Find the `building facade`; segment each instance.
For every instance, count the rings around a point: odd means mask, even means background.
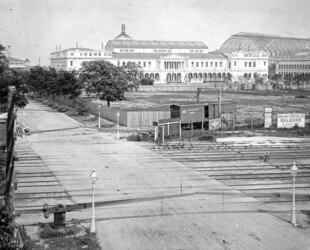
[[[56,68],[65,70],[80,69],[81,62],[95,60],[107,60],[118,66],[124,66],[129,62],[133,62],[141,66],[143,70],[142,78],[149,78],[153,79],[155,84],[180,83],[200,83],[210,81],[237,81],[240,76],[244,77],[253,78],[254,74],[268,75],[268,54],[260,51],[256,53],[252,53],[240,51],[231,53],[213,52],[209,53],[209,49],[202,41],[159,41],[135,40],[126,33],[124,24],[121,28],[121,33],[112,40],[108,41],[104,50],[98,51],[87,49],[70,49],[51,53],[51,66]]]
[[[102,60],[109,57],[103,50],[95,50],[87,48],[79,48],[78,46],[75,48],[71,48],[63,50],[59,50],[50,54],[51,67],[52,67],[58,70],[70,71],[71,70],[80,70],[83,62],[87,61]]]
[[[29,70],[30,68],[30,61],[29,59],[23,60],[18,59],[10,56],[8,56],[7,59],[9,64],[9,68],[16,70]]]
[[[310,74],[310,50],[304,50],[306,51],[301,51],[296,53],[292,53],[291,55],[281,59],[276,60],[276,74],[277,74],[281,75],[284,79],[284,76],[289,74],[293,76],[300,74]]]

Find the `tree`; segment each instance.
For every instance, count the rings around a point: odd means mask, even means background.
[[[3,52],[5,49],[5,47],[4,46],[0,44],[0,74],[2,74],[5,70],[9,69],[9,66],[8,61],[6,57],[3,53]]]
[[[271,81],[271,82],[273,89],[279,89],[280,85],[280,81],[282,77],[280,74],[274,74],[273,76],[272,74]]]
[[[47,75],[47,69],[43,67],[39,66],[35,66],[30,68],[29,81],[29,87],[31,91],[34,91],[39,93],[41,97],[44,93],[48,92],[47,91],[47,81],[46,83]]]
[[[98,61],[83,62],[81,72],[79,78],[80,81],[85,84],[85,90],[87,94],[94,94],[101,100],[107,100],[107,106],[110,107],[110,102],[125,100],[125,92],[131,90],[131,87],[128,81],[128,77],[125,72],[123,68],[118,67],[107,61],[97,60]]]
[[[126,74],[128,82],[129,82],[129,88],[130,90],[134,89],[137,91],[139,88],[139,84],[140,82],[138,78],[143,72],[142,67],[134,62],[126,62],[128,63],[124,66],[122,66],[122,68]]]
[[[82,82],[78,81],[77,76],[77,72],[73,70],[74,71],[62,71],[58,72],[57,81],[58,81],[58,85],[61,86],[61,92],[64,96],[68,96],[69,98],[73,100],[73,108],[74,108],[77,97],[81,95],[83,87]]]
[[[15,105],[20,108],[25,107],[28,102],[26,95],[27,95],[28,91],[27,80],[28,82],[28,72],[26,71],[18,71],[10,69],[9,66],[7,59],[4,54],[3,52],[5,47],[0,44],[0,101],[1,109],[3,108],[5,110],[7,105],[8,91],[8,87],[10,86],[14,86],[16,91],[15,92]]]
[[[256,84],[261,84],[265,81],[262,80],[264,80],[262,76],[260,74],[256,73],[254,73],[254,80]]]
[[[292,74],[286,74],[284,77],[286,87],[287,86],[289,86],[289,90],[290,88],[290,86],[292,82],[293,78]]]

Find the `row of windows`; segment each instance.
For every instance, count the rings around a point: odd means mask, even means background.
[[[88,53],[84,52],[86,53],[80,53],[80,56],[101,56],[101,53]],[[70,55],[70,56],[74,56],[76,54],[72,52]]]
[[[196,63],[192,61],[191,64],[192,67],[197,67],[195,68],[202,67],[209,67],[210,64],[210,67],[213,67],[214,64],[214,67],[223,67],[223,63],[221,62],[208,62],[208,61],[204,63],[205,62],[200,62],[200,65],[199,62],[196,62]]]
[[[140,62],[137,62],[139,66],[147,67],[148,64],[148,67],[151,67],[152,64],[150,60],[149,62],[143,61],[144,62],[138,61]],[[122,66],[125,66],[126,64],[126,63],[124,60],[122,63]],[[121,66],[121,63],[120,62],[116,63],[119,65],[117,66]]]
[[[158,53],[170,53],[173,51],[170,49],[154,49],[153,52]],[[120,49],[120,52],[135,52],[135,50],[133,49]],[[191,53],[201,53],[204,51],[202,50],[190,50]]]
[[[256,67],[256,62],[244,62],[244,67]]]
[[[165,53],[166,52],[170,53],[171,51],[171,49],[166,49],[168,50],[164,49],[157,49],[159,50],[155,49],[153,51],[157,53],[158,51],[160,53],[161,52]]]
[[[285,64],[283,65],[279,65],[279,69],[310,69],[310,63],[309,65],[303,64]]]
[[[120,49],[120,52],[134,52],[134,49]]]

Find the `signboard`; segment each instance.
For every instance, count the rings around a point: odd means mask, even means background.
[[[209,122],[209,129],[210,131],[220,129],[221,127],[221,122],[220,118],[216,119],[210,119]]]
[[[296,126],[303,128],[305,127],[305,114],[303,113],[294,113],[292,114],[278,114],[277,117],[277,127],[280,128],[292,128]]]
[[[264,119],[264,127],[266,128],[270,128],[272,125],[272,108],[265,108]]]
[[[203,120],[204,110],[204,105],[195,105],[191,106],[181,106],[181,117],[182,123],[200,122]]]

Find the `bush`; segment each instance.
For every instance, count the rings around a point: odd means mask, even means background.
[[[140,134],[134,133],[128,137],[127,138],[128,141],[141,141],[142,140],[142,136]]]
[[[13,227],[14,216],[11,211],[10,211],[4,206],[0,208],[0,240],[1,246],[0,244],[0,249],[11,250],[16,249],[16,244],[13,242],[14,238],[13,240],[14,225]]]
[[[140,84],[143,85],[153,85],[154,84],[154,80],[150,78],[143,78],[142,80],[141,78]]]
[[[201,141],[205,141],[216,142],[216,136],[212,134],[202,134],[198,136],[198,140]]]
[[[76,109],[79,115],[88,115],[89,112],[88,108],[86,108],[84,104],[79,104]]]
[[[41,234],[39,234],[42,239],[46,239],[58,237],[62,237],[76,234],[77,232],[77,228],[73,227],[66,227],[62,229],[58,230],[52,228],[51,224],[44,224],[40,233]]]

